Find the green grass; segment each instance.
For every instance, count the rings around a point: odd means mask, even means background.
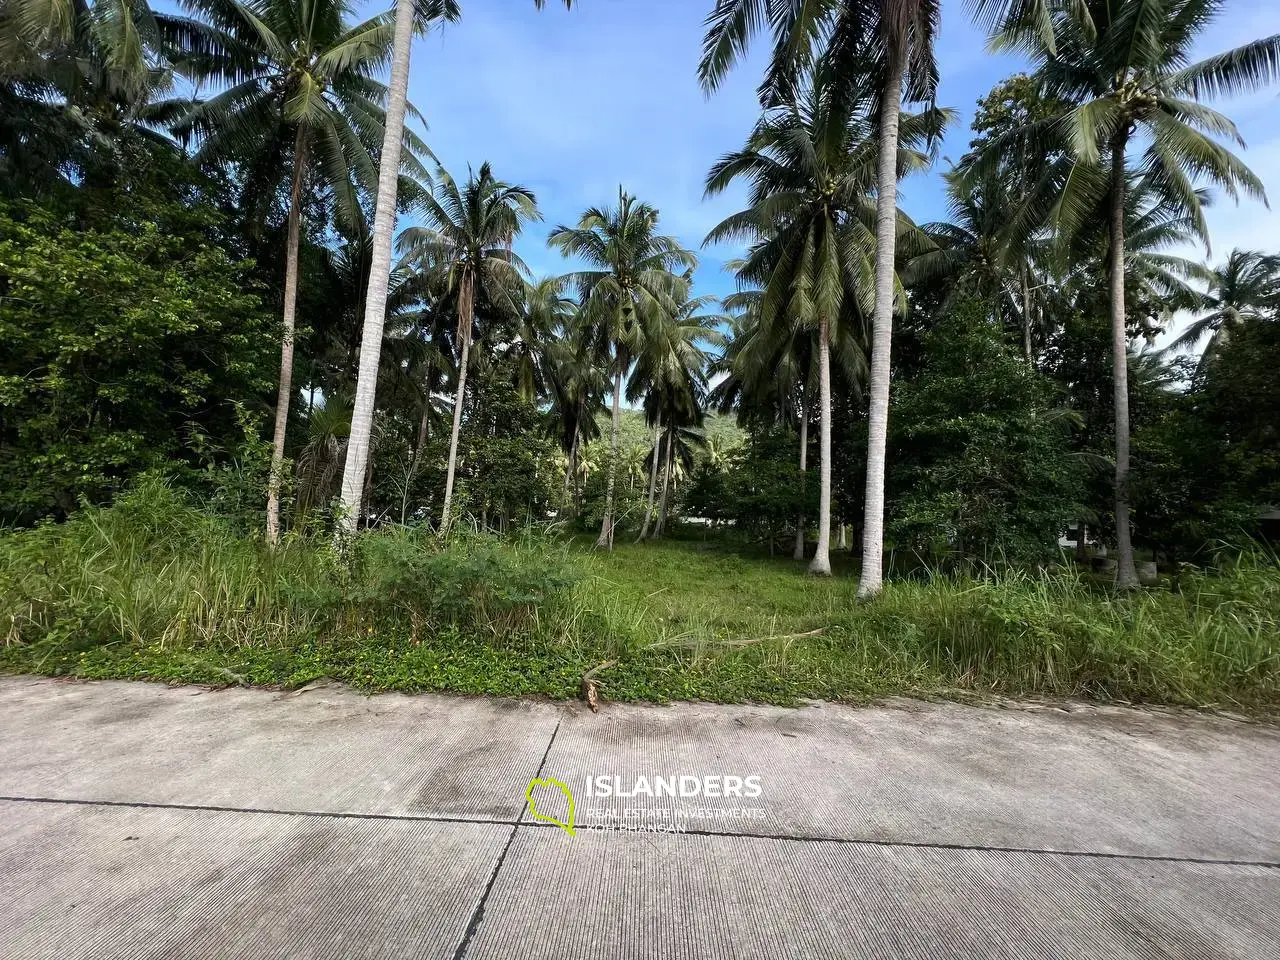
[[[363,537],[346,559],[335,555],[327,541],[296,540],[277,552],[243,539],[166,488],[151,487],[110,508],[83,511],[69,523],[0,537],[0,670],[66,676],[295,687],[326,676],[363,689],[576,697],[585,671],[612,660],[598,675],[605,699],[795,702],[806,698],[859,701],[890,695],[1046,697],[1212,706],[1259,714],[1274,714],[1280,686],[1280,568],[1273,557],[1250,555],[1210,572],[1190,572],[1179,583],[1121,598],[1068,569],[1042,573],[1010,572],[984,579],[942,577],[894,582],[872,603],[855,602],[856,578],[842,555],[832,579],[811,578],[800,564],[709,542],[620,543],[612,555],[537,537],[513,543],[474,536],[442,546],[422,532],[393,530]]]
[[[1272,558],[1253,554],[1209,573],[1189,572],[1179,584],[1122,596],[1069,569],[1037,573],[1012,571],[985,579],[941,577],[891,582],[881,597],[869,604],[855,601],[856,577],[837,562],[835,578],[808,577],[802,563],[735,552],[708,544],[673,542],[619,547],[614,554],[593,556],[583,604],[608,611],[617,636],[629,636],[627,648],[670,656],[689,695],[715,699],[863,699],[886,695],[1053,697],[1223,707],[1273,713],[1280,691],[1280,569]]]

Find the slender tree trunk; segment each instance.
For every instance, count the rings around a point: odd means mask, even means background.
[[[401,518],[400,522],[403,526],[406,521],[407,505],[411,485],[416,476],[420,464],[422,453],[429,435],[430,391],[428,390],[424,398],[424,404],[417,437],[402,497]]]
[[[576,465],[580,434],[580,425],[576,422],[566,466],[566,471],[562,493],[562,505],[567,506],[569,499],[570,485],[576,469]]]
[[[832,412],[830,362],[830,323],[824,318],[820,323],[819,340],[820,420],[820,494],[818,539],[815,554],[809,568],[812,574],[831,575],[830,549],[832,473],[831,467],[832,447]]]
[[[659,539],[664,535],[668,512],[668,493],[674,461],[674,451],[676,440],[674,424],[668,427],[665,454],[660,506],[653,539]]]
[[[415,8],[414,0],[397,0],[393,41],[393,53],[373,226],[371,264],[365,302],[357,381],[350,434],[342,484],[342,512],[340,534],[353,532],[360,512],[364,480],[367,469],[391,265],[391,247],[395,227],[397,194]]]
[[[876,230],[875,296],[872,353],[869,387],[870,398],[862,564],[858,593],[859,598],[869,598],[878,594],[883,588],[883,538],[887,434],[889,409],[896,235],[896,201],[898,130],[905,57],[902,51],[891,51],[881,113],[878,170]]]
[[[1024,356],[1030,366],[1035,367],[1034,353],[1032,343],[1032,304],[1030,282],[1030,270],[1025,252],[1019,270],[1019,279],[1023,313],[1023,344]],[[1027,147],[1024,139],[1019,146],[1017,166],[1017,179],[1021,189],[1018,190],[1017,202],[1020,207],[1026,200],[1025,186],[1031,178],[1027,156]]]
[[[843,550],[847,548],[847,542],[846,535],[847,529],[846,525],[842,522],[838,524],[838,536],[837,549]]]
[[[801,483],[804,485],[807,463],[809,404],[807,395],[803,395],[801,403],[799,433],[799,467],[801,474]],[[797,519],[797,530],[793,558],[798,561],[803,561],[805,557],[805,518],[802,512]]]
[[[440,530],[441,535],[447,533],[451,519],[452,496],[455,476],[458,445],[472,332],[473,286],[471,279],[468,275],[462,280],[459,307],[460,312],[461,352],[458,379],[446,476],[446,482]]]
[[[1138,585],[1131,540],[1128,495],[1130,456],[1127,350],[1124,261],[1125,136],[1117,136],[1113,146],[1112,167],[1111,252],[1110,280],[1114,391],[1115,437],[1115,513],[1117,540],[1117,587],[1122,590],[1135,589]]]
[[[612,417],[610,451],[605,507],[600,534],[595,547],[612,550],[614,533],[614,493],[620,426],[620,396],[622,389],[623,371],[620,362],[615,374],[612,404]]]
[[[648,536],[654,507],[658,469],[658,461],[661,450],[662,424],[661,412],[659,415],[658,420],[655,426],[652,459],[646,507],[642,528],[636,542],[641,542]]]
[[[1023,346],[1025,358],[1030,365],[1034,367],[1034,356],[1032,342],[1032,299],[1027,268],[1024,263],[1020,271],[1020,283],[1023,313]]]
[[[371,524],[370,506],[372,499],[374,462],[371,449],[370,458],[365,473],[365,478],[364,489],[362,493],[362,510],[364,517],[366,530]]]
[[[296,324],[296,307],[299,267],[301,202],[302,183],[306,160],[306,140],[304,128],[299,127],[295,140],[287,234],[286,269],[284,294],[281,363],[273,440],[272,457],[268,483],[267,517],[266,521],[268,542],[274,546],[280,542],[280,496],[283,477],[286,432],[291,398]]]

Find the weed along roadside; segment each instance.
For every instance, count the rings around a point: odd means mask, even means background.
[[[677,540],[598,551],[543,535],[512,539],[463,533],[443,544],[432,536],[393,528],[363,536],[352,557],[339,561],[325,537],[294,537],[277,551],[235,535],[223,521],[193,505],[172,487],[156,481],[108,508],[88,508],[69,522],[0,537],[0,584],[5,612],[3,670],[90,679],[115,678],[215,685],[300,687],[326,677],[362,689],[573,698],[582,695],[586,676],[601,700],[797,703],[801,700],[865,701],[885,696],[1070,698],[1208,707],[1267,716],[1277,701],[1277,612],[1280,608],[1280,568],[1263,556],[1247,555],[1183,577],[1176,591],[1165,585],[1121,596],[1070,570],[994,573],[986,577],[940,576],[896,580],[874,602],[856,602],[854,577],[816,578],[749,548]]]

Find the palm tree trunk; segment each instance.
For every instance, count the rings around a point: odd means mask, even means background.
[[[676,440],[675,427],[673,423],[668,429],[665,454],[660,506],[653,539],[660,539],[664,533],[668,514],[668,493],[674,462],[674,451]]]
[[[858,598],[867,598],[877,595],[883,588],[883,538],[887,434],[889,408],[891,344],[894,297],[894,272],[896,237],[896,199],[898,130],[905,59],[902,50],[891,50],[881,112],[878,170],[876,227],[875,302],[874,306],[872,356],[869,385],[870,398],[862,562]]]
[[[364,517],[366,529],[370,526],[372,517],[370,504],[372,500],[374,462],[371,449],[370,457],[365,474],[365,478],[364,489],[362,493],[362,503],[365,516]]]
[[[1115,513],[1117,544],[1117,587],[1122,590],[1135,589],[1138,585],[1131,540],[1128,495],[1128,486],[1130,463],[1130,443],[1127,371],[1128,343],[1126,325],[1124,259],[1125,139],[1122,134],[1113,144],[1112,171],[1110,294],[1113,360],[1115,432]]]
[[[808,424],[809,408],[807,396],[803,396],[801,405],[799,431],[799,467],[801,474],[801,482],[804,483],[807,468]],[[802,512],[797,519],[797,530],[793,558],[798,561],[803,561],[805,557],[805,519]]]
[[[440,530],[441,535],[447,533],[449,527],[461,420],[465,394],[466,379],[472,330],[472,309],[471,284],[469,276],[463,280],[459,307],[462,318],[460,324],[462,346],[447,468],[445,489]]]
[[[369,452],[391,265],[391,246],[395,227],[397,195],[415,7],[414,0],[397,0],[393,41],[393,53],[374,218],[371,263],[364,309],[359,363],[351,426],[342,484],[342,507],[339,534],[354,532],[360,510]]]
[[[574,433],[572,439],[566,465],[566,471],[562,493],[562,506],[568,504],[569,499],[570,485],[576,468],[576,464],[580,433],[580,424],[575,423]]]
[[[820,494],[818,539],[815,554],[809,568],[811,573],[822,575],[831,575],[830,550],[831,502],[832,473],[831,468],[832,444],[832,413],[830,363],[830,323],[824,318],[820,323],[819,340],[820,419]]]
[[[658,420],[655,426],[651,469],[645,513],[641,532],[636,542],[641,542],[648,536],[654,507],[658,469],[658,461],[661,449],[662,423],[661,413],[659,413]]]
[[[400,523],[405,524],[410,489],[420,464],[422,453],[428,438],[429,430],[429,419],[431,408],[431,397],[429,389],[424,397],[424,405],[416,441],[402,496],[401,516]]]
[[[1023,342],[1024,356],[1030,366],[1035,367],[1032,343],[1032,299],[1027,269],[1024,263],[1020,271],[1020,288],[1023,312]]]
[[[301,202],[302,182],[306,159],[306,142],[305,129],[300,126],[295,139],[287,235],[286,270],[284,294],[281,363],[273,440],[272,457],[268,483],[267,516],[266,521],[268,542],[274,546],[280,542],[280,497],[283,475],[286,433],[291,399],[296,320],[296,307],[299,267]]]
[[[600,534],[596,544],[597,548],[612,549],[614,520],[613,515],[617,457],[620,427],[620,397],[622,389],[623,371],[620,362],[615,374],[612,404],[612,417],[610,451],[605,507]]]

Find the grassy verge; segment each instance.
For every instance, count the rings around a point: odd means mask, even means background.
[[[294,687],[325,676],[365,689],[575,697],[585,670],[615,660],[598,675],[604,697],[615,699],[795,702],[803,698],[855,701],[887,695],[1061,697],[1220,707],[1260,714],[1274,714],[1280,692],[1280,568],[1271,558],[1249,557],[1214,571],[1187,574],[1179,585],[1118,598],[1068,571],[894,583],[872,604],[855,604],[852,571],[814,580],[792,561],[739,553],[716,543],[621,545],[611,556],[543,540],[509,544],[476,537],[441,547],[424,535],[400,530],[367,536],[341,561],[324,542],[297,541],[274,553],[230,534],[224,526],[161,487],[141,490],[109,510],[87,510],[68,524],[0,537],[0,670],[52,675]]]

